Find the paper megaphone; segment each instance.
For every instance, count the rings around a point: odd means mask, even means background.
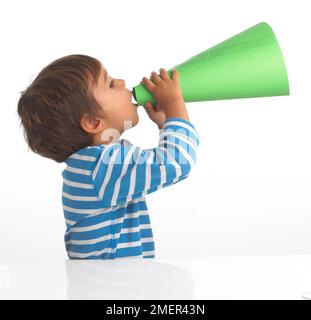
[[[280,48],[274,33],[270,26],[266,23],[262,22],[234,36],[211,48],[194,56],[186,61],[167,70],[171,78],[172,70],[176,68],[179,74],[179,81],[183,96],[185,102],[189,102],[215,100],[258,97],[289,95],[289,87],[286,69]],[[132,94],[138,105],[144,105],[149,101],[154,105],[157,103],[154,97],[142,84],[135,86],[132,90]]]

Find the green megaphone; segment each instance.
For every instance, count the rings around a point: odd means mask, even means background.
[[[213,100],[245,98],[289,95],[289,84],[285,65],[279,45],[272,28],[266,22],[262,22],[234,36],[211,48],[196,55],[182,63],[167,70],[171,78],[172,70],[176,68],[179,74],[179,81],[184,100],[186,102],[206,101]],[[144,105],[149,101],[154,105],[157,103],[154,97],[142,84],[135,86],[132,90],[132,94],[138,105]]]

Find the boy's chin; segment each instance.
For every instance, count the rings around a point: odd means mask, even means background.
[[[128,124],[127,129],[135,127],[138,123],[139,122],[139,118],[138,115],[134,115],[132,119],[128,121],[127,120]]]
[[[139,121],[139,119],[138,114],[135,119],[133,121],[133,127],[137,125]]]

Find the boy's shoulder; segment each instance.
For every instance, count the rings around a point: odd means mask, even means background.
[[[86,162],[92,163],[96,163],[98,159],[106,148],[110,146],[114,146],[117,147],[121,145],[124,146],[132,146],[132,144],[129,140],[122,138],[124,139],[119,139],[116,143],[107,145],[103,144],[100,144],[92,146],[88,146],[70,155],[65,161],[66,164],[69,165],[73,163],[78,164],[79,161],[81,165],[86,164]]]

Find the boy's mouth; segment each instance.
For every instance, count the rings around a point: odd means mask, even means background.
[[[132,93],[133,92],[130,92],[131,96],[131,103],[137,107],[138,107],[138,104],[134,102],[136,102],[136,101]]]

